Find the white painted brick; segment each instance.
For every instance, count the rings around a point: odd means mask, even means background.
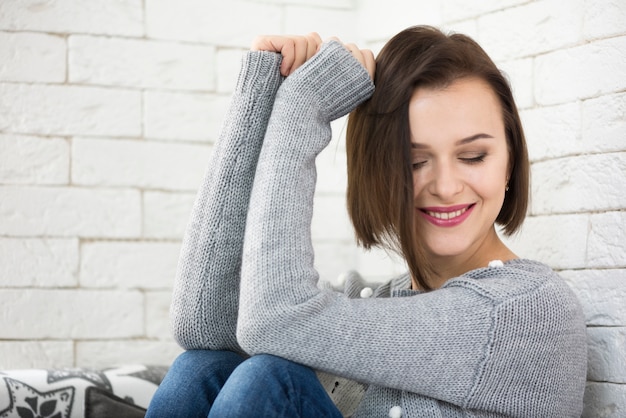
[[[575,102],[555,106],[541,107],[525,110],[520,113],[524,129],[531,161],[542,160],[574,154],[579,152],[581,148],[581,102]],[[539,182],[544,181],[539,177]]]
[[[537,103],[547,105],[572,101],[620,91],[626,87],[626,60],[623,55],[626,50],[626,35],[618,38],[614,38],[597,41],[573,48],[560,50],[535,58],[535,95]]]
[[[71,82],[113,86],[207,91],[215,88],[213,69],[215,50],[212,46],[182,44],[178,43],[128,39],[122,39],[87,36],[69,36],[69,78]]]
[[[528,108],[534,105],[533,72],[533,59],[518,59],[520,60],[509,61],[497,64],[501,71],[503,71],[509,80],[518,109]]]
[[[141,133],[141,93],[137,91],[128,91],[103,88],[62,85],[46,85],[0,84],[0,130],[7,132],[55,135],[92,135],[137,136]]]
[[[158,139],[200,141],[214,141],[218,137],[230,100],[229,96],[211,94],[162,92],[149,91],[144,93],[144,104],[145,108],[144,119],[145,136],[152,139]]]
[[[35,0],[5,0],[0,3],[0,29],[15,30],[26,30],[63,33],[86,33],[116,35],[139,36],[143,35],[143,5],[141,0],[93,2],[83,2],[72,0],[58,0],[46,2]]]
[[[626,267],[626,211],[595,214],[590,215],[591,225],[589,233],[588,254],[588,262],[590,266],[597,267]]]
[[[324,40],[334,35],[345,42],[352,43],[358,42],[357,25],[356,12],[351,10],[327,9],[322,9],[313,7],[299,6],[286,6],[282,33],[295,34],[306,34],[312,32],[317,32]]]
[[[343,140],[341,144],[333,140],[327,148],[322,151],[318,156],[316,161],[317,177],[316,193],[331,193],[345,195],[347,184],[347,164],[346,159],[347,157],[343,148]]]
[[[78,282],[77,277],[79,255],[77,239],[38,239],[0,238],[0,287],[61,287],[76,286]]]
[[[575,292],[582,305],[587,325],[598,326],[626,326],[626,292],[626,269],[607,269],[605,270],[571,270],[559,272],[560,274]]]
[[[626,415],[626,385],[600,382],[588,382],[586,388],[583,402],[584,406],[582,418],[620,418]]]
[[[340,244],[332,242],[330,243],[314,243],[315,257],[315,267],[319,274],[320,281],[327,282],[334,286],[340,286],[339,276],[350,270],[357,270],[358,266],[357,259],[356,248],[354,243]]]
[[[315,196],[314,203],[314,209],[312,223],[312,239],[318,242],[337,241],[345,241],[350,242],[353,238],[354,234],[347,212],[344,196],[328,195],[324,194]]]
[[[172,296],[171,290],[166,291],[149,291],[145,293],[146,313],[146,335],[148,338],[171,341],[172,339],[172,334],[170,329],[169,312]]]
[[[626,33],[626,4],[621,0],[585,0],[585,11],[583,33],[587,39],[591,39],[611,36]]]
[[[36,236],[41,235],[121,238],[126,237],[137,237],[140,233],[140,192],[128,190],[93,190],[78,188],[0,187],[0,234],[12,236]]]
[[[586,152],[611,151],[621,151],[626,150],[626,93],[618,93],[584,101],[582,107],[582,142],[581,151]]]
[[[474,17],[509,8],[516,5],[525,3],[529,0],[487,0],[477,1],[453,0],[447,0],[441,2],[444,20],[449,21],[453,21]]]
[[[152,38],[189,41],[194,42],[204,42],[219,46],[227,46],[248,48],[254,37],[259,34],[268,34],[281,33],[281,24],[283,16],[281,5],[261,4],[235,0],[227,2],[207,2],[203,0],[182,0],[175,2],[168,0],[146,0],[146,23],[148,36]]]
[[[626,152],[606,154],[587,155],[535,163],[532,167],[533,182],[532,191],[532,213],[539,214],[619,209],[626,206]]]
[[[425,24],[438,26],[443,23],[441,7],[433,2],[428,2],[408,0],[388,0],[382,3],[378,0],[362,0],[358,2],[358,23],[357,32],[362,40],[368,42],[386,40],[408,27],[420,24]]]
[[[188,222],[195,197],[195,193],[186,193],[145,192],[143,202],[143,230],[144,236],[151,238],[170,239],[182,239],[184,233]]]
[[[589,225],[589,214],[571,214],[569,215],[538,216],[528,217],[525,221],[520,232],[512,237],[502,237],[505,242],[519,257],[533,259],[545,263],[555,269],[568,269],[585,267],[587,239],[587,233]]]
[[[140,364],[149,365],[158,365],[169,366],[178,355],[183,351],[175,342],[156,341],[131,341],[121,340],[119,341],[90,341],[78,342],[76,346],[76,362],[78,367],[103,368],[118,365]]]
[[[0,338],[9,339],[56,339],[131,338],[143,334],[144,314],[143,297],[141,293],[136,291],[115,291],[57,290],[13,290],[1,289],[0,294],[0,304],[3,308],[0,312],[0,323],[7,324],[0,327]]]
[[[446,22],[438,27],[445,33],[458,33],[466,35],[474,39],[478,39],[478,24],[476,19],[471,19],[467,20],[451,22]]]
[[[156,242],[122,242],[109,241],[84,243],[81,247],[80,280],[81,287],[90,288],[117,288],[164,289],[171,288],[174,279],[180,251],[180,244],[176,243]]]
[[[235,88],[241,66],[241,62],[244,50],[240,49],[234,49],[230,48],[226,49],[222,48],[217,51],[217,91],[221,93],[231,93]]]
[[[350,9],[354,8],[354,0],[247,0],[248,2],[259,3],[286,4],[284,5],[306,5],[314,7],[325,8]]]
[[[357,253],[358,265],[358,271],[363,277],[367,281],[374,283],[381,283],[389,281],[390,279],[408,271],[406,264],[400,256],[390,251],[386,251],[379,248],[375,248],[368,251],[360,248]]]
[[[72,147],[72,182],[81,185],[130,186],[148,188],[181,190],[179,189],[196,190],[198,186],[210,155],[210,147],[205,145],[197,145],[155,142],[138,140],[95,139],[75,138]]]
[[[584,11],[584,0],[569,0],[566,8],[561,0],[540,0],[500,12],[484,15],[478,19],[479,32],[480,36],[478,40],[481,45],[494,60],[505,60],[534,55],[576,44],[582,39],[581,30]]]
[[[14,370],[35,368],[71,367],[74,363],[74,344],[70,341],[2,341],[0,344],[0,370]]]
[[[626,328],[622,327],[592,327],[587,330],[589,341],[588,379],[594,381],[600,381],[618,383],[626,383],[626,357],[624,353],[626,349]]]
[[[51,137],[45,138],[29,136],[11,135],[0,135],[0,183],[9,184],[37,184],[60,185],[69,183],[70,153],[70,147],[68,142],[65,138]]]
[[[65,40],[61,37],[44,34],[26,33],[14,33],[0,32],[0,79],[5,81],[42,82],[65,82],[66,68],[66,47]]]

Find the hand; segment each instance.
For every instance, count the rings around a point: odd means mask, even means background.
[[[287,76],[291,74],[305,62],[317,53],[322,43],[320,36],[316,33],[312,33],[305,36],[258,36],[253,42],[251,46],[251,51],[266,51],[279,53],[283,56],[280,71],[283,76]],[[361,50],[353,43],[345,44],[335,37],[329,38],[341,43],[363,66],[373,80],[375,69],[375,60],[372,51],[368,49]]]

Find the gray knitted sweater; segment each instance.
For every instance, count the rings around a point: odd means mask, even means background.
[[[233,98],[214,156],[198,195],[184,241],[174,292],[171,313],[174,336],[185,349],[227,349],[251,354],[271,353],[341,377],[322,379],[345,415],[360,417],[387,417],[393,406],[405,417],[578,417],[581,413],[586,371],[586,341],[585,326],[579,304],[565,283],[548,266],[528,260],[512,260],[501,266],[481,268],[452,279],[436,291],[421,293],[410,290],[410,279],[405,275],[377,288],[373,298],[351,298],[363,288],[356,273],[348,280],[345,293],[319,288],[310,231],[316,175],[315,158],[331,139],[330,121],[346,114],[371,95],[373,86],[365,70],[339,43],[324,44],[319,53],[283,81],[279,73],[280,55],[267,52],[247,52]]]

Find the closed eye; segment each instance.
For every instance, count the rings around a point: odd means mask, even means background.
[[[470,164],[475,164],[483,162],[487,154],[483,153],[472,157],[459,157],[459,161],[460,160],[465,163]]]

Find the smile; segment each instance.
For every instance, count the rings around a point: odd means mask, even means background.
[[[470,204],[468,205],[459,205],[451,207],[431,207],[418,209],[419,211],[427,221],[437,226],[444,227],[450,227],[459,225],[468,218],[476,204]]]

